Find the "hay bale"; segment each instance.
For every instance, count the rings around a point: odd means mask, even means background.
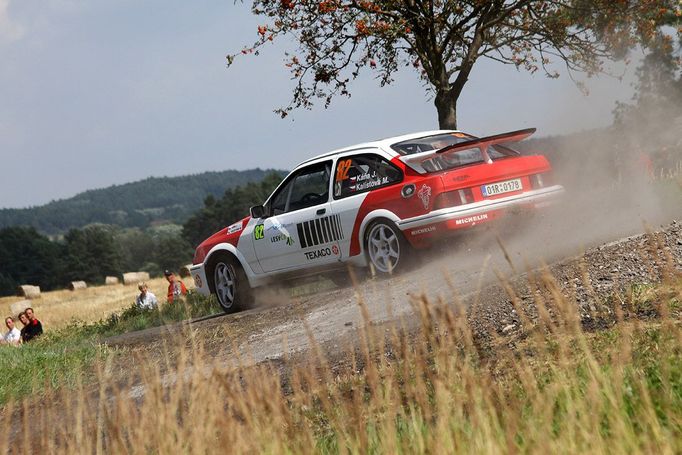
[[[123,281],[125,285],[135,285],[140,282],[148,281],[150,278],[149,272],[129,272],[123,274]]]
[[[32,299],[40,297],[41,291],[39,286],[27,285],[19,285],[18,292],[19,296],[24,297],[28,299]]]
[[[73,291],[81,289],[86,289],[87,285],[85,281],[72,281],[69,286],[69,290]]]
[[[185,277],[190,277],[191,275],[191,271],[190,271],[193,264],[189,264],[184,266],[179,269],[179,275],[184,278]]]
[[[113,276],[107,276],[105,279],[105,285],[115,285],[119,284],[119,280],[117,277]]]
[[[18,314],[22,312],[27,308],[31,307],[31,302],[28,300],[20,300],[22,301],[15,302],[10,305],[10,307],[11,315],[15,317],[19,315]]]

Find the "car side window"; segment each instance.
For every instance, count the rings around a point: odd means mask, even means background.
[[[402,181],[403,177],[402,171],[387,160],[378,155],[372,154],[365,154],[339,158],[337,162],[335,174],[334,193],[335,200],[345,197],[366,192]]]
[[[285,185],[281,187],[271,200],[271,215],[277,215],[294,211],[322,204],[328,201],[329,197],[329,185],[331,166],[331,161],[317,163],[301,169],[294,174]]]

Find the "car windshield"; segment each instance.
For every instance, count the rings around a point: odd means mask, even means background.
[[[391,145],[391,148],[402,155],[409,155],[429,151],[438,150],[451,145],[473,140],[477,138],[468,134],[458,132],[433,135],[421,138],[407,140]],[[480,148],[473,148],[464,150],[446,155],[435,157],[422,163],[427,171],[433,171],[453,168],[483,162],[484,160]],[[488,147],[488,153],[493,160],[507,157],[517,155],[518,152],[503,146],[496,145]]]

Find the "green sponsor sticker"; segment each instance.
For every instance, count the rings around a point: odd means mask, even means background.
[[[254,236],[255,240],[259,240],[264,238],[264,226],[263,224],[259,224],[254,227]]]

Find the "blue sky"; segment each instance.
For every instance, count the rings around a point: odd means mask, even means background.
[[[25,207],[71,196],[83,190],[138,180],[149,176],[180,175],[206,171],[260,167],[288,168],[313,155],[358,142],[437,127],[436,109],[415,73],[408,71],[397,75],[394,85],[382,89],[369,73],[353,84],[352,99],[336,99],[326,111],[321,105],[310,111],[296,111],[284,121],[271,111],[289,102],[292,84],[283,63],[284,49],[293,49],[293,43],[279,42],[257,57],[243,58],[227,70],[225,55],[254,40],[259,19],[250,15],[249,4],[225,0],[0,0],[0,207]],[[480,61],[473,72],[457,109],[460,129],[479,135],[535,126],[539,135],[558,134],[609,125],[615,100],[629,100],[633,68],[628,68],[623,82],[607,77],[589,81],[590,95],[585,98],[563,72],[559,81],[518,71],[512,67]]]

